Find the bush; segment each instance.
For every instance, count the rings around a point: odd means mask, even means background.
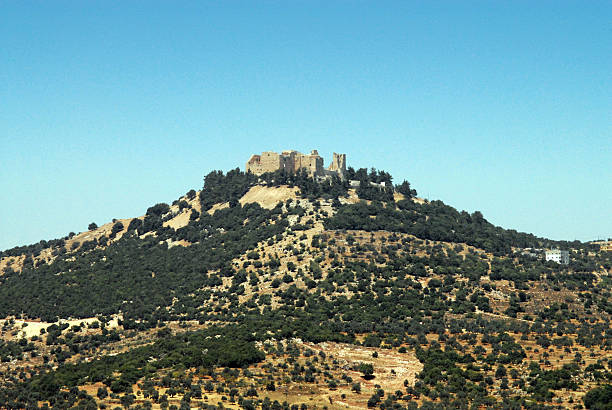
[[[147,209],[146,215],[149,216],[156,216],[160,217],[164,214],[170,211],[170,208],[168,204],[164,203],[159,203]]]
[[[111,240],[113,238],[120,232],[124,229],[124,225],[120,222],[117,222],[113,225],[110,236]]]
[[[373,365],[370,363],[361,363],[359,366],[358,370],[362,373],[364,378],[367,380],[371,379],[375,376],[373,376],[374,370]]]
[[[582,398],[586,408],[590,409],[601,410],[608,410],[612,409],[612,385],[607,384],[596,388],[591,390]]]

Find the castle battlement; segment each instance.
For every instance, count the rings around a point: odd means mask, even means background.
[[[346,171],[346,154],[340,154],[334,153],[332,161],[329,167],[325,170],[323,159],[319,154],[317,150],[312,150],[310,154],[303,154],[295,150],[291,150],[280,153],[269,151],[252,155],[246,164],[246,171],[258,175],[268,172],[273,172],[283,170],[288,173],[294,174],[301,170],[305,170],[310,176],[317,177],[323,177],[337,175],[343,179]]]

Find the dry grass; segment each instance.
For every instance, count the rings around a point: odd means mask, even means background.
[[[299,191],[297,187],[290,188],[286,186],[274,187],[269,187],[257,185],[252,187],[239,201],[242,205],[250,203],[257,203],[262,207],[266,209],[272,209],[280,202],[284,202],[290,199],[296,199]]]

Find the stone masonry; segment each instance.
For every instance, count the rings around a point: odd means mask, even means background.
[[[292,174],[304,169],[310,176],[323,178],[328,176],[337,175],[343,179],[346,171],[346,154],[340,154],[334,153],[332,161],[329,167],[326,170],[323,165],[323,158],[319,155],[317,150],[312,150],[310,154],[303,154],[294,150],[278,153],[270,151],[264,152],[260,155],[256,154],[251,156],[246,165],[246,171],[258,175],[268,172],[274,172],[280,170],[284,170],[288,173]]]

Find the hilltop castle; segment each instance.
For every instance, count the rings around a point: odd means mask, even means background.
[[[272,172],[282,170],[292,174],[304,169],[311,177],[324,177],[336,175],[343,179],[346,172],[346,154],[341,154],[333,153],[333,158],[331,164],[326,170],[324,167],[323,158],[319,155],[317,150],[312,150],[310,154],[303,154],[297,151],[292,150],[279,153],[268,151],[261,154],[262,155],[253,154],[246,164],[246,171],[258,175],[268,172]]]

